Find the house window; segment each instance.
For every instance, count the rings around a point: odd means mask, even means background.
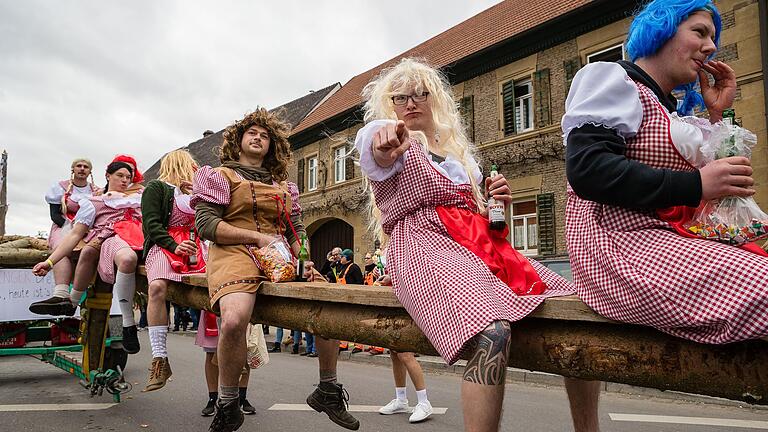
[[[525,132],[533,129],[533,115],[532,84],[530,79],[519,81],[509,81],[503,84],[502,89],[504,136],[508,136],[517,133]]]
[[[623,44],[619,44],[619,45],[607,48],[597,52],[587,55],[587,63],[602,62],[613,62],[625,59],[624,52],[624,48]]]
[[[317,189],[318,181],[318,161],[317,157],[312,157],[307,160],[308,173],[307,178],[307,188],[309,191],[313,191]]]
[[[526,255],[536,255],[538,252],[538,228],[536,203],[535,199],[530,199],[523,201],[513,202],[511,209],[511,228],[512,244],[515,249]]]
[[[334,174],[334,183],[340,183],[346,180],[346,158],[345,147],[338,147],[333,150]]]

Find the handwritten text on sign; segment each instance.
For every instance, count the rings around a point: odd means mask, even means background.
[[[54,286],[53,273],[49,272],[45,277],[35,276],[30,269],[0,269],[0,322],[33,320],[53,318],[49,316],[33,314],[28,308],[31,303],[46,299],[52,296]],[[119,309],[113,300],[111,314],[120,314]],[[80,315],[76,312],[75,317]]]

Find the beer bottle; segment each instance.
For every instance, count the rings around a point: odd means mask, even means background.
[[[382,276],[385,274],[385,270],[384,266],[382,262],[382,252],[379,248],[375,250],[374,254],[376,258],[376,265],[379,271],[380,276]]]
[[[722,111],[723,122],[728,125],[737,125],[735,117],[735,110],[731,108],[727,109],[726,109]]]
[[[300,241],[300,250],[298,256],[298,264],[297,269],[296,280],[303,282],[308,280],[305,277],[306,266],[306,262],[310,260],[308,252],[306,246],[306,236],[302,233]]]
[[[489,195],[488,202],[488,210],[489,228],[492,230],[499,231],[504,230],[506,226],[504,201],[498,201]],[[498,173],[498,168],[495,164],[492,165],[489,177],[494,178]]]
[[[197,256],[198,255],[194,254],[188,256],[188,262],[190,266],[192,266],[197,265],[198,261],[197,260]],[[194,227],[190,227],[190,235],[189,240],[194,243],[196,243],[196,238],[195,234]]]

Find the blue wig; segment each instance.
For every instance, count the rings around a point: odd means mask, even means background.
[[[722,26],[720,14],[711,0],[654,0],[645,5],[635,17],[630,27],[626,43],[626,48],[632,62],[636,59],[653,55],[670,39],[675,35],[678,26],[692,14],[698,11],[707,11],[711,14],[715,28],[715,45],[719,47],[720,37]],[[694,81],[680,86],[675,89],[684,92],[684,98],[677,111],[684,115],[690,115],[696,106],[704,107],[704,101],[700,94],[694,90],[699,78]],[[710,60],[715,54],[710,55]]]

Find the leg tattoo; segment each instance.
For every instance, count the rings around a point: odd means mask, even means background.
[[[511,328],[508,321],[494,321],[485,330],[474,337],[469,344],[469,348],[472,353],[472,357],[468,362],[463,376],[463,380],[473,383],[487,385],[498,385],[504,382],[509,351],[511,344]]]

